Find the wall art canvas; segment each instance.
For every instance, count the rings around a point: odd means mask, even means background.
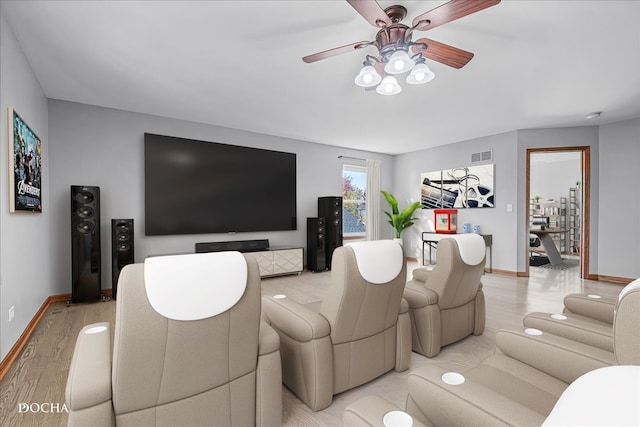
[[[42,212],[42,148],[41,141],[23,119],[10,107],[8,112],[9,130],[9,156],[10,212],[23,211]]]
[[[423,207],[428,209],[445,208],[481,208],[494,207],[494,164],[481,165],[423,173],[421,175],[421,202]]]

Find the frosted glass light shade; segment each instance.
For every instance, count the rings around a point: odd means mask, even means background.
[[[409,84],[424,84],[434,79],[435,75],[429,68],[425,63],[419,63],[412,69],[410,74],[407,76],[406,81]]]
[[[389,74],[400,74],[408,71],[412,69],[415,64],[414,62],[404,50],[398,50],[393,53],[385,66],[385,72]]]
[[[354,80],[355,84],[362,87],[372,87],[377,85],[381,82],[382,78],[377,72],[374,67],[370,65],[365,65],[361,70]]]
[[[400,93],[402,89],[395,78],[396,77],[390,76],[386,76],[382,81],[376,88],[376,92],[382,95],[394,95]]]

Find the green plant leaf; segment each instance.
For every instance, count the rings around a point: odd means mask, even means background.
[[[414,224],[414,221],[418,219],[412,217],[415,211],[422,208],[421,202],[414,202],[406,208],[400,213],[398,209],[398,201],[393,195],[383,190],[381,192],[384,196],[392,210],[392,213],[384,211],[388,218],[391,226],[395,229],[397,238],[400,238],[401,232]]]
[[[398,206],[398,202],[396,198],[391,194],[383,190],[381,190],[381,192],[384,196],[391,208],[393,214],[397,214],[399,213]]]

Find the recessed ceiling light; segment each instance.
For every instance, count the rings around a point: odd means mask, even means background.
[[[595,119],[600,117],[602,113],[600,112],[595,112],[588,114],[586,117],[586,119]]]

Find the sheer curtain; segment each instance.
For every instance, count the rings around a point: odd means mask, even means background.
[[[366,240],[380,240],[380,215],[381,211],[380,202],[380,196],[381,192],[380,183],[380,161],[378,160],[366,159],[366,166],[367,179],[366,188],[367,203],[366,220]]]

